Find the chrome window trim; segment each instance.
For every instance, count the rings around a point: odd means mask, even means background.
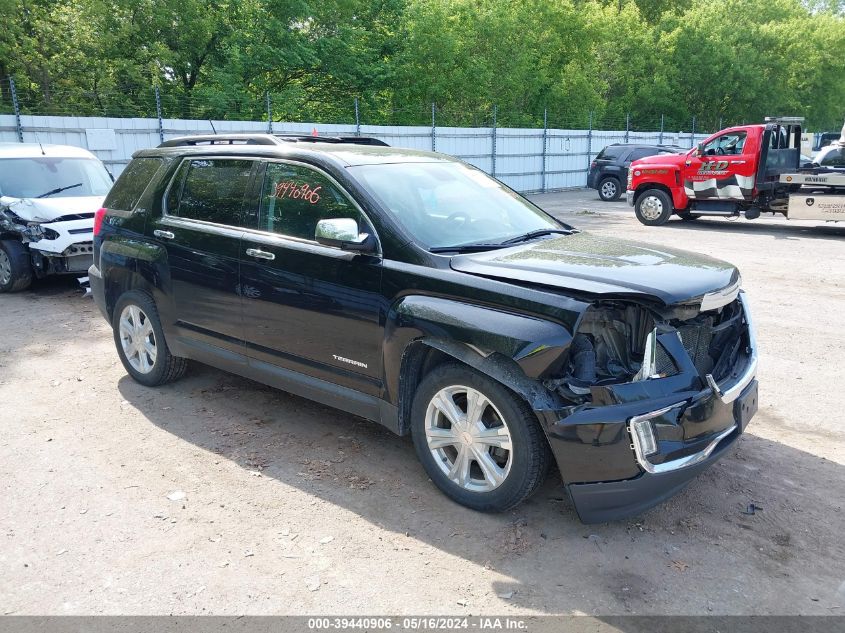
[[[318,242],[269,232],[250,229],[242,229],[243,239],[269,246],[286,248],[324,255],[340,259],[351,259],[361,253],[349,251],[333,246],[323,245]],[[381,257],[380,253],[372,256]]]
[[[215,223],[199,220],[164,214],[161,220],[161,224],[174,227],[200,231],[201,232],[240,239],[243,237],[245,230],[234,226]]]

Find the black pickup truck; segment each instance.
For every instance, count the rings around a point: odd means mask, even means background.
[[[638,513],[673,494],[727,451],[757,409],[755,337],[738,271],[725,262],[677,250],[593,236],[562,223],[476,168],[444,155],[380,146],[366,139],[283,138],[266,134],[179,138],[135,154],[95,217],[94,261],[89,277],[97,304],[113,328],[117,351],[129,375],[151,387],[179,378],[191,358],[380,423],[399,434],[410,434],[425,471],[443,492],[461,504],[481,511],[504,511],[535,492],[554,462],[583,522],[606,521]]]

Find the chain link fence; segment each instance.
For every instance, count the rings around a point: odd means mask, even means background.
[[[606,144],[636,142],[691,147],[710,133],[734,122],[708,120],[704,126],[695,116],[684,122],[663,114],[637,118],[627,115],[600,114],[564,104],[536,113],[501,111],[496,104],[420,104],[399,107],[380,95],[353,97],[345,104],[329,106],[308,101],[307,95],[292,101],[288,95],[238,93],[226,96],[197,89],[190,94],[151,87],[142,91],[116,94],[97,91],[59,90],[45,94],[34,85],[20,86],[11,78],[0,79],[0,140],[55,142],[89,147],[118,175],[134,151],[180,135],[200,133],[269,132],[317,133],[328,135],[365,135],[379,138],[392,145],[444,152],[476,165],[522,193],[584,186],[591,162]],[[92,146],[90,130],[110,130],[117,140],[112,145]]]

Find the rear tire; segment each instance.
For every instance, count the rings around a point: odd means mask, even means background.
[[[533,494],[546,478],[551,461],[551,452],[546,438],[532,410],[527,403],[501,384],[459,363],[448,363],[437,367],[424,377],[417,390],[412,407],[411,432],[417,454],[428,475],[439,489],[457,503],[478,511],[502,512],[514,507]]]
[[[140,291],[130,291],[121,296],[115,306],[112,319],[113,334],[119,357],[126,370],[133,379],[146,386],[159,386],[176,380],[183,376],[187,368],[187,359],[171,355],[166,342],[155,303],[149,295]]]
[[[26,289],[31,285],[33,278],[33,272],[30,262],[29,250],[22,244],[14,240],[1,240],[0,245],[0,293],[7,293],[18,292]]]
[[[618,179],[611,177],[605,177],[599,182],[598,189],[600,199],[604,201],[615,201],[621,196],[621,187]]]
[[[669,219],[673,211],[672,201],[668,195],[663,191],[659,189],[650,189],[643,192],[637,199],[635,205],[635,214],[638,220],[643,224],[649,226],[657,226],[665,224]]]

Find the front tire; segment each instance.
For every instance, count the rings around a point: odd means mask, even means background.
[[[604,201],[615,201],[621,196],[621,187],[619,182],[616,178],[610,177],[606,177],[601,180],[598,186],[599,198]]]
[[[33,272],[30,262],[29,252],[25,246],[16,240],[1,240],[0,245],[0,293],[9,293],[23,291],[31,285],[33,278]]]
[[[546,478],[551,460],[548,443],[533,412],[527,403],[499,383],[463,365],[450,363],[435,368],[423,379],[416,392],[412,408],[411,432],[417,454],[427,473],[437,487],[449,497],[460,504],[475,510],[489,512],[502,512],[514,507],[533,494]]]
[[[649,226],[657,226],[665,224],[671,216],[673,209],[672,202],[669,196],[663,191],[659,189],[650,189],[643,192],[637,199],[635,205],[635,214],[638,220],[643,224]]]
[[[157,386],[177,380],[186,372],[187,360],[171,354],[166,343],[155,303],[148,294],[138,291],[130,291],[121,296],[114,308],[112,323],[114,340],[120,359],[126,370],[133,379],[146,386]]]

